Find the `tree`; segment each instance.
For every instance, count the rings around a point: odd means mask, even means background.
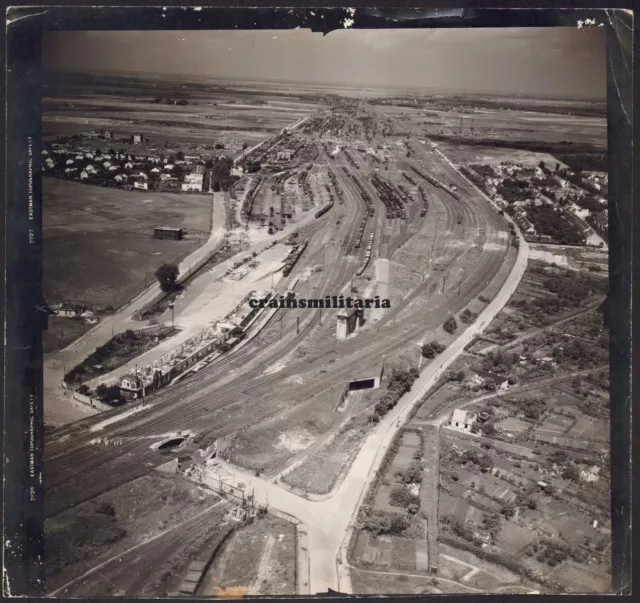
[[[178,160],[183,161],[185,158],[185,156],[183,152],[182,151],[178,151],[176,154],[176,160]]]
[[[451,316],[443,323],[443,328],[447,333],[452,334],[456,331],[457,327],[457,322],[455,318],[456,317]]]
[[[155,274],[156,277],[163,291],[168,292],[173,290],[179,274],[179,268],[174,264],[164,264],[159,267]]]

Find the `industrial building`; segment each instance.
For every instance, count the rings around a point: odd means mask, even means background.
[[[204,174],[204,167],[199,165],[194,168],[191,174],[186,175],[183,182],[182,187],[182,191],[189,191],[202,192],[203,188]]]
[[[179,228],[164,226],[154,227],[154,238],[159,239],[183,240],[183,230]]]
[[[339,340],[343,340],[353,333],[358,331],[364,322],[364,314],[362,308],[356,309],[343,309],[337,314],[336,331],[336,338]]]

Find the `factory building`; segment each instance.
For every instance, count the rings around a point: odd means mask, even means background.
[[[182,186],[182,191],[191,191],[202,192],[203,188],[204,174],[204,167],[199,165],[194,168],[192,173],[185,176]]]

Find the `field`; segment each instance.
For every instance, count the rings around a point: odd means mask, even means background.
[[[102,309],[119,307],[155,280],[154,271],[164,263],[179,260],[201,245],[208,236],[211,220],[211,198],[203,195],[138,192],[129,192],[45,178],[43,187],[44,287],[45,298],[50,305],[65,301]],[[184,228],[184,239],[180,241],[153,239],[153,228],[160,225]]]
[[[112,144],[127,147],[126,138],[137,132],[143,133],[146,141],[136,146],[136,150],[151,151],[159,146],[188,154],[205,151],[216,151],[215,142],[225,140],[227,154],[236,155],[240,150],[243,143],[253,146],[295,121],[301,119],[317,109],[317,105],[311,100],[267,90],[257,91],[245,86],[237,85],[232,88],[225,85],[165,80],[165,87],[145,78],[101,78],[99,82],[79,74],[60,77],[45,86],[43,98],[43,132],[45,139],[84,133],[91,129],[111,129],[116,139]],[[186,104],[173,104],[180,101]]]
[[[267,516],[237,530],[229,537],[215,557],[209,569],[204,576],[198,594],[207,596],[219,594],[219,588],[231,592],[239,588],[246,588],[246,595],[293,595],[296,591],[295,561],[296,557],[296,543],[295,526],[287,521],[271,516]]]

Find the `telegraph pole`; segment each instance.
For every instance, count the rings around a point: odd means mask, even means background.
[[[296,317],[296,334],[299,334],[299,317],[300,316]]]
[[[442,292],[443,294],[445,290],[446,276],[443,276]]]

